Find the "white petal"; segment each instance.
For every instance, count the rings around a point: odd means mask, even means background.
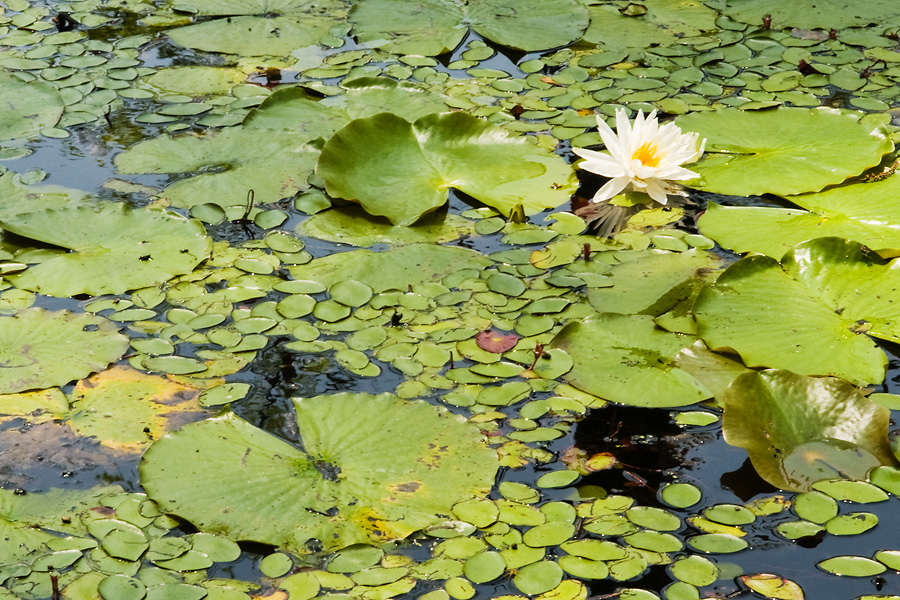
[[[631,180],[627,177],[617,177],[612,179],[603,186],[598,191],[592,199],[594,203],[606,201],[614,197],[627,187]]]
[[[578,167],[583,170],[607,177],[629,176],[631,174],[614,158],[607,155],[601,155],[601,157],[579,163]]]
[[[621,142],[619,138],[616,134],[605,122],[600,115],[597,116],[598,128],[598,132],[606,148],[612,156],[619,157],[623,155],[623,151]]]
[[[667,204],[667,194],[668,188],[662,180],[654,178],[646,181],[646,192],[656,201],[662,204]]]

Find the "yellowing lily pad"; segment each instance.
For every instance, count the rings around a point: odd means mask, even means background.
[[[764,574],[744,575],[740,577],[741,581],[752,590],[768,598],[780,600],[804,600],[804,595],[802,589],[798,584],[792,581],[773,574],[763,573]]]
[[[0,140],[9,140],[34,136],[39,133],[41,129],[53,127],[59,120],[64,110],[64,101],[55,87],[39,79],[27,83],[4,69],[0,74],[0,105],[4,106],[0,118]]]
[[[101,444],[115,449],[127,451],[139,451],[181,422],[201,411],[194,398],[201,392],[195,387],[175,382],[167,378],[146,374],[127,367],[115,367],[78,382],[72,395],[72,409],[66,421],[77,434],[96,438]]]
[[[480,433],[461,418],[422,402],[401,400],[393,395],[339,394],[294,400],[304,452],[230,413],[189,425],[160,439],[145,453],[140,468],[142,485],[163,510],[185,518],[203,531],[225,534],[236,540],[252,540],[284,547],[296,553],[319,549],[332,550],[356,543],[373,543],[397,539],[442,520],[457,501],[485,495],[492,486],[498,465],[496,453],[485,445]]]

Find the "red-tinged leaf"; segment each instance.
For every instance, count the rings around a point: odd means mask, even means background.
[[[514,348],[520,337],[513,333],[505,333],[495,330],[487,330],[480,333],[476,336],[476,343],[479,348],[488,352],[500,354]]]

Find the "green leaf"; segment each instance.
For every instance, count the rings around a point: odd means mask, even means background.
[[[736,252],[759,252],[778,259],[793,246],[801,242],[820,237],[840,237],[858,242],[875,250],[900,249],[900,231],[896,225],[900,220],[900,176],[891,176],[883,180],[869,183],[857,182],[840,185],[820,192],[787,197],[788,200],[807,210],[761,207],[726,207],[710,202],[706,212],[700,217],[699,224],[702,232],[723,246]]]
[[[469,268],[481,270],[492,264],[491,260],[477,252],[459,247],[424,244],[412,244],[381,252],[358,250],[321,257],[303,265],[288,267],[293,279],[316,281],[328,287],[339,281],[353,280],[365,283],[377,293],[390,289],[407,290],[409,286],[427,282],[438,281],[445,276],[456,271]]]
[[[591,22],[583,37],[583,41],[611,52],[625,51],[635,48],[645,48],[674,45],[680,37],[696,36],[706,31],[712,31],[717,29],[715,22],[718,13],[701,3],[685,3],[678,0],[657,0],[646,5],[646,14],[639,16],[627,16],[620,11],[621,5],[612,3],[590,5]]]
[[[495,452],[484,445],[480,433],[461,418],[422,402],[403,401],[392,395],[339,394],[294,400],[304,452],[229,413],[188,426],[157,441],[145,454],[140,467],[142,485],[163,510],[179,515],[206,532],[223,533],[237,540],[252,540],[284,547],[295,552],[309,552],[308,541],[318,539],[326,551],[358,543],[371,543],[406,537],[410,533],[442,520],[439,515],[449,513],[453,503],[471,496],[483,496],[491,488],[498,465]]]
[[[119,450],[139,451],[145,448],[149,441],[161,437],[172,425],[172,418],[181,423],[191,413],[197,413],[198,409],[193,401],[199,390],[166,378],[145,374],[127,367],[114,367],[78,383],[73,391],[72,410],[66,421],[75,432],[83,436],[96,438],[102,445]]]
[[[734,195],[748,195],[770,193],[784,196],[818,191],[829,185],[837,184],[880,163],[883,156],[894,148],[882,124],[861,121],[858,114],[827,108],[780,108],[768,111],[753,111],[726,109],[714,112],[698,112],[679,117],[675,122],[685,131],[694,131],[707,140],[705,157],[690,167],[701,176],[688,184],[701,190]]]
[[[320,99],[312,95],[301,87],[284,87],[276,90],[255,110],[248,115],[243,123],[249,127],[260,129],[287,129],[306,132],[310,140],[320,136],[326,139],[353,119],[367,117],[384,112],[390,112],[411,122],[428,114],[448,110],[443,96],[409,82],[400,82],[384,77],[362,77],[341,83],[342,93]]]
[[[900,306],[893,291],[900,283],[893,261],[884,261],[857,243],[835,238],[821,238],[798,245],[779,262],[757,255],[744,258],[727,269],[712,286],[700,293],[694,308],[701,336],[712,349],[731,348],[740,353],[746,365],[785,368],[804,375],[835,375],[860,385],[882,382],[887,362],[882,351],[862,333],[893,341],[900,339]]]
[[[164,92],[197,96],[224,93],[228,93],[232,87],[243,82],[248,75],[245,71],[235,68],[200,66],[181,66],[161,69],[148,77],[143,81]]]
[[[176,43],[184,47],[207,51],[250,56],[272,55],[277,56],[286,56],[296,49],[313,45],[333,27],[341,22],[346,12],[342,4],[331,0],[281,0],[274,2],[263,0],[236,1],[190,0],[178,5],[183,8],[188,6],[201,15],[226,17],[170,30],[167,35]]]
[[[656,250],[637,252],[616,253],[616,259],[620,262],[612,267],[608,276],[609,287],[592,287],[588,289],[588,299],[591,305],[599,311],[626,314],[645,314],[657,316],[668,311],[681,302],[691,301],[704,283],[704,277],[709,278],[721,262],[713,253],[695,249],[682,253],[673,253]]]
[[[86,531],[80,516],[84,515],[90,521],[91,509],[101,506],[103,497],[122,492],[122,488],[117,485],[86,490],[68,490],[53,488],[45,493],[18,494],[12,490],[0,489],[0,550],[5,564],[13,564],[33,552],[46,549],[45,545],[59,540],[58,535],[50,532],[63,532],[70,535],[84,535]],[[85,548],[94,545],[89,543]]]
[[[22,182],[22,175],[9,171],[0,175],[0,221],[18,216],[22,214],[47,209],[57,209],[67,206],[74,206],[88,203],[88,193],[83,191],[56,185],[29,185]]]
[[[318,138],[327,139],[354,118],[368,116],[388,110],[410,120],[447,108],[441,97],[418,86],[378,77],[358,79],[343,85],[345,92],[319,101],[300,87],[286,87],[273,93],[238,126],[209,131],[202,135],[163,136],[138,143],[116,157],[115,164],[121,173],[188,173],[200,170],[212,171],[182,179],[167,187],[163,193],[175,206],[185,208],[210,202],[222,206],[244,206],[252,188],[256,205],[271,204],[308,188],[307,180],[319,156]]]
[[[0,141],[36,136],[42,129],[55,126],[64,112],[64,102],[56,88],[40,80],[26,82],[4,69],[0,74],[0,106],[4,106],[0,116]]]
[[[776,487],[797,491],[809,491],[815,481],[842,477],[864,479],[868,470],[880,464],[894,464],[887,438],[890,411],[871,402],[849,383],[836,378],[810,378],[780,369],[743,375],[734,381],[724,395],[723,433],[729,444],[747,449],[751,462],[761,477]]]
[[[9,279],[17,287],[53,296],[118,294],[131,290],[161,283],[177,275],[187,273],[210,255],[212,243],[200,221],[186,219],[174,213],[155,209],[132,210],[120,203],[108,203],[94,207],[68,207],[25,214],[0,221],[4,229],[25,237],[64,248],[70,252],[55,254]]]
[[[589,23],[588,11],[578,2],[573,0],[545,0],[525,6],[515,0],[473,0],[463,3],[446,0],[359,0],[352,9],[349,18],[354,27],[353,32],[358,39],[396,53],[405,54],[437,55],[452,51],[462,41],[470,27],[481,36],[498,44],[526,51],[539,51],[570,44],[580,38]]]
[[[128,347],[128,338],[120,334],[116,325],[102,317],[65,311],[51,312],[38,308],[23,310],[11,317],[0,318],[0,363],[4,368],[0,369],[0,394],[65,385],[102,369],[122,356]]]
[[[764,15],[770,15],[772,20],[771,27],[777,30],[793,27],[808,29],[838,29],[857,26],[864,27],[884,20],[885,15],[893,15],[896,5],[890,0],[869,0],[863,4],[852,0],[799,0],[786,3],[779,0],[727,0],[723,9],[723,13],[735,20],[757,26],[761,24]]]
[[[325,179],[327,192],[333,196],[358,201],[369,214],[387,217],[394,225],[408,225],[447,202],[448,188],[453,187],[507,214],[518,204],[523,204],[526,213],[532,214],[558,206],[569,199],[575,188],[574,170],[559,157],[533,144],[523,137],[515,137],[505,130],[465,113],[457,112],[426,115],[411,124],[396,115],[385,113],[353,121],[339,131],[325,144],[316,169],[317,174]]]
[[[201,135],[193,134],[175,137],[164,135],[141,142],[115,157],[115,164],[120,173],[186,173],[214,167],[225,167],[219,172],[203,173],[179,180],[165,189],[162,194],[176,207],[188,208],[196,204],[213,203],[224,207],[246,205],[249,190],[253,190],[256,205],[277,202],[307,188],[307,178],[313,169],[319,151],[308,143],[311,138],[302,131],[259,129],[236,126],[218,130],[210,130]]]
[[[656,329],[651,316],[602,313],[569,324],[554,338],[551,344],[566,351],[574,360],[574,368],[563,376],[564,380],[579,389],[611,401],[634,406],[672,407],[692,404],[710,397],[710,393],[698,380],[673,365],[674,356],[697,339]]]
[[[358,206],[351,205],[321,212],[309,218],[298,226],[297,231],[302,235],[318,239],[357,246],[371,246],[377,244],[385,244],[398,245],[425,242],[443,243],[453,241],[461,237],[474,235],[474,222],[452,214],[433,213],[422,218],[415,226],[409,227],[394,226],[383,218],[371,216]]]

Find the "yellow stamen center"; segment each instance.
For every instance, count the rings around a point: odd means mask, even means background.
[[[632,159],[638,159],[644,166],[653,167],[659,167],[661,156],[657,154],[659,150],[657,146],[651,142],[646,142],[636,150],[632,156]]]

